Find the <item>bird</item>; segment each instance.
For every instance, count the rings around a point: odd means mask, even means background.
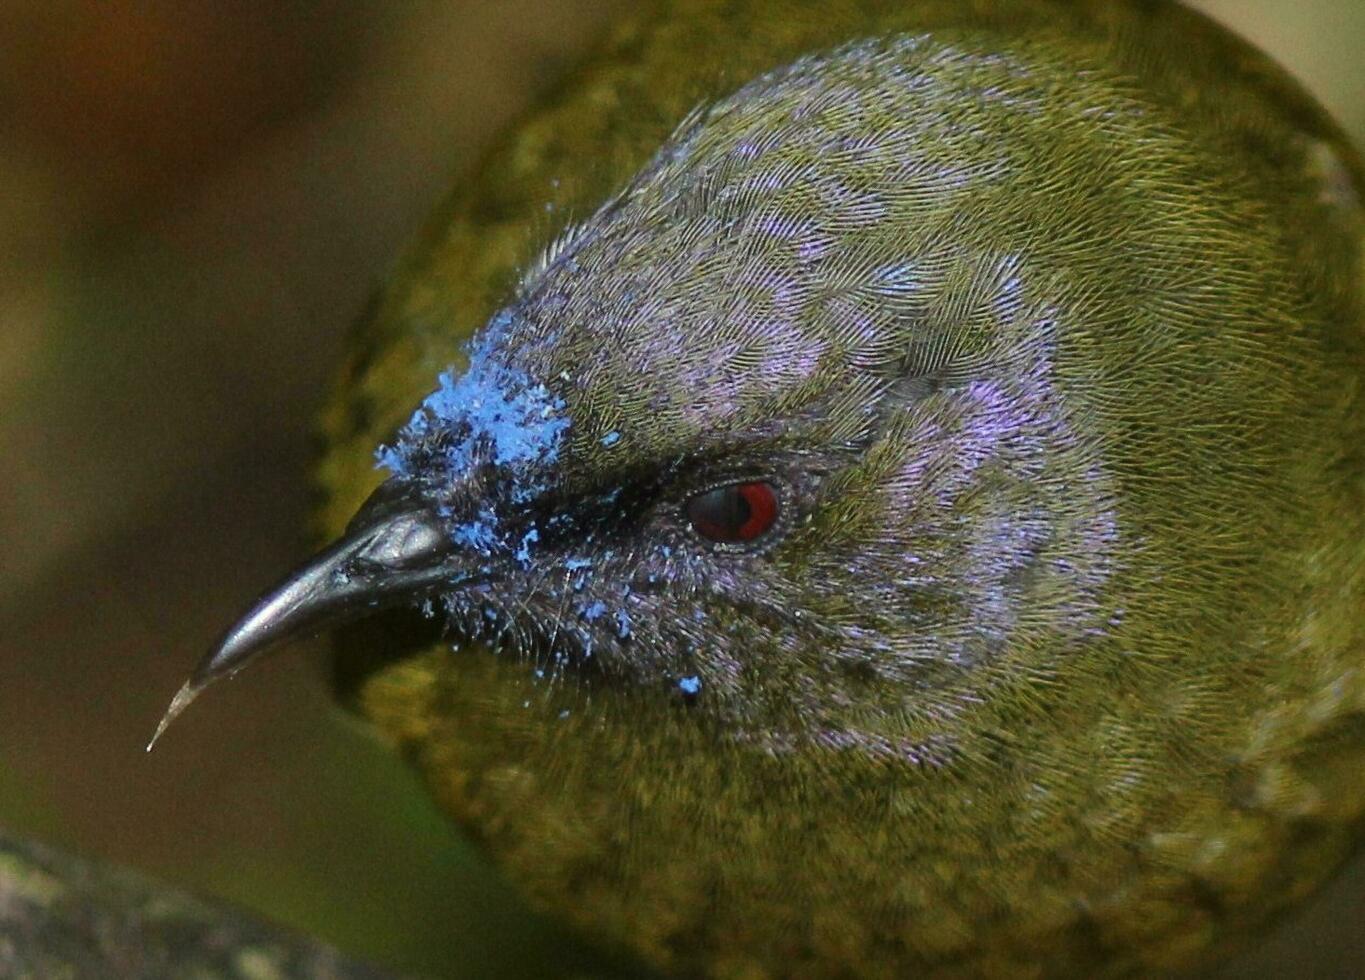
[[[320,527],[334,542],[262,596],[210,651],[172,704],[171,718],[207,685],[297,635],[333,628],[365,667],[353,686],[359,710],[420,770],[435,800],[536,904],[667,975],[728,977],[1116,976],[1198,968],[1228,954],[1321,883],[1354,847],[1365,799],[1365,440],[1361,159],[1334,121],[1269,58],[1203,16],[1165,0],[677,0],[631,15],[548,101],[520,122],[438,210],[356,331],[323,420]],[[416,616],[430,626],[414,641],[395,624]]]

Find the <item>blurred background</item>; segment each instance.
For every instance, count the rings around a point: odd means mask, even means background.
[[[306,553],[312,418],[339,357],[341,337],[429,207],[517,113],[554,82],[628,0],[453,0],[415,4],[271,0],[5,0],[0,6],[0,825],[244,903],[385,965],[458,977],[550,976],[598,969],[574,939],[533,917],[438,817],[403,766],[331,706],[317,663],[296,655],[278,658],[201,701],[150,757],[141,751],[168,699],[204,648],[253,594]],[[1199,5],[1279,57],[1365,142],[1365,5],[1358,0],[1209,0]],[[1356,925],[1365,920],[1365,865],[1360,862],[1228,975],[1365,976]]]

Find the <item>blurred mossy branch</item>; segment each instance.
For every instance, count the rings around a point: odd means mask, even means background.
[[[194,977],[198,980],[301,980],[380,980],[389,975],[349,960],[335,951],[215,903],[209,903],[132,872],[79,859],[45,846],[16,839],[0,830],[0,976],[21,980],[58,977],[73,980],[115,977],[164,978]]]

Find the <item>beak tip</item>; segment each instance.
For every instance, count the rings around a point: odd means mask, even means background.
[[[159,723],[155,732],[146,747],[146,752],[150,753],[170,725],[197,697],[204,687],[192,679],[184,684],[177,692],[171,701]]]

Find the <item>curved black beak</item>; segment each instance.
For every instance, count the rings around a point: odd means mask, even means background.
[[[415,602],[446,586],[466,583],[481,576],[461,567],[455,547],[431,507],[389,481],[379,487],[359,510],[342,537],[263,594],[235,624],[225,631],[174,697],[147,748],[149,752],[173,720],[213,681],[240,671],[259,656],[287,640],[335,626],[383,608]]]

